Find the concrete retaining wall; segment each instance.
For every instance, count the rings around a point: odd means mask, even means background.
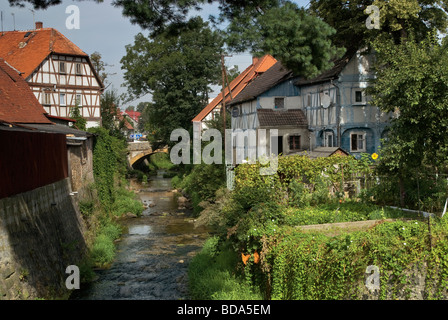
[[[64,273],[68,265],[78,265],[86,252],[86,245],[84,237],[85,228],[78,209],[76,195],[71,194],[70,180],[68,178],[58,182],[4,199],[0,199],[0,299],[60,298],[68,296],[69,291],[65,286],[65,280],[69,275]]]

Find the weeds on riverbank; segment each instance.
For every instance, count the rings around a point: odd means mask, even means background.
[[[446,216],[442,219],[435,217],[429,222],[420,216],[376,205],[371,201],[371,197],[349,200],[343,198],[344,179],[351,176],[370,175],[368,164],[348,158],[321,159],[317,161],[292,156],[279,159],[278,175],[260,177],[258,167],[253,165],[241,165],[236,168],[235,187],[232,192],[216,194],[215,201],[211,201],[198,219],[215,227],[216,237],[209,240],[201,253],[194,258],[190,265],[190,288],[193,299],[213,299],[217,297],[237,299],[248,299],[252,294],[263,299],[302,299],[306,300],[353,299],[446,299],[448,285],[448,221]],[[354,222],[363,220],[381,220],[360,230],[348,225],[347,229],[336,232],[302,230],[298,226],[340,222]],[[372,293],[366,286],[367,266],[378,266],[381,286]],[[387,218],[410,219],[390,222]],[[329,191],[330,187],[334,189],[333,196]]]
[[[220,246],[218,237],[212,237],[206,241],[200,253],[195,256],[189,266],[188,279],[189,277],[189,291],[192,299],[207,300],[257,300],[261,299],[260,293],[251,286],[250,282],[246,283],[241,280],[241,275],[236,274],[234,268],[238,261],[238,258],[230,247]]]
[[[96,136],[93,152],[93,167],[95,183],[90,186],[88,196],[80,200],[79,207],[87,227],[86,240],[89,251],[85,260],[80,267],[82,281],[87,282],[93,279],[94,274],[93,269],[107,267],[115,259],[115,246],[114,241],[121,236],[121,228],[117,221],[120,217],[129,212],[138,216],[142,214],[144,208],[141,202],[132,191],[128,190],[129,186],[125,179],[126,169],[126,144],[124,140],[111,135],[105,128],[94,128],[90,129]]]

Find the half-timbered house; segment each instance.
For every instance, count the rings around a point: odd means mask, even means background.
[[[371,105],[370,100],[365,91],[373,74],[371,69],[372,55],[364,54],[362,50],[351,50],[343,57],[335,61],[333,67],[314,78],[308,79],[295,75],[284,67],[278,62],[262,75],[250,84],[233,100],[228,104],[232,114],[232,129],[236,130],[265,129],[278,129],[278,136],[268,138],[264,145],[270,145],[275,140],[278,147],[278,152],[284,155],[300,153],[305,150],[310,151],[321,147],[332,148],[337,147],[358,158],[364,153],[370,154],[378,152],[382,139],[387,135],[387,129],[390,119],[395,115],[382,112],[378,107]]]
[[[87,121],[87,127],[99,126],[101,122],[100,107],[100,96],[104,87],[90,60],[89,56],[57,30],[53,28],[43,28],[41,22],[37,22],[35,30],[21,31],[8,31],[0,33],[0,56],[20,72],[22,77],[26,80],[34,94],[49,115],[64,118],[70,117],[72,108],[76,106],[80,108],[81,114]]]

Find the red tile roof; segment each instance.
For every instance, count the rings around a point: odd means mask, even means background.
[[[19,123],[42,123],[53,124],[45,115],[45,111],[32,92],[26,81],[19,75],[18,71],[13,68],[4,60],[0,58],[0,122]]]
[[[137,111],[124,111],[123,113],[130,117],[132,119],[137,122],[139,122],[139,118],[141,114],[141,113]]]
[[[277,60],[270,55],[266,55],[260,58],[254,58],[253,63],[236,77],[230,84],[230,88],[233,99],[254,79],[272,67],[277,61]],[[201,121],[214,109],[220,104],[222,103],[222,92],[203,109],[192,121],[195,122]],[[224,93],[226,99],[226,103],[230,102],[230,96],[228,87],[226,87]]]
[[[21,75],[26,78],[52,53],[59,54],[72,55],[88,57],[89,56],[57,30],[52,28],[42,28],[42,29],[23,31],[7,31],[0,34],[0,57],[6,60],[11,65],[24,74]]]

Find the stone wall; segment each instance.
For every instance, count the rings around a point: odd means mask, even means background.
[[[93,137],[89,137],[88,139],[81,142],[68,144],[69,173],[71,180],[71,185],[72,191],[79,193],[79,199],[84,199],[89,191],[89,186],[94,182],[93,165]]]
[[[64,298],[68,296],[70,292],[65,286],[65,280],[69,275],[64,272],[68,265],[79,265],[87,249],[84,237],[85,226],[78,209],[76,195],[71,192],[70,179],[67,178],[58,182],[7,198],[0,199],[0,299]]]

